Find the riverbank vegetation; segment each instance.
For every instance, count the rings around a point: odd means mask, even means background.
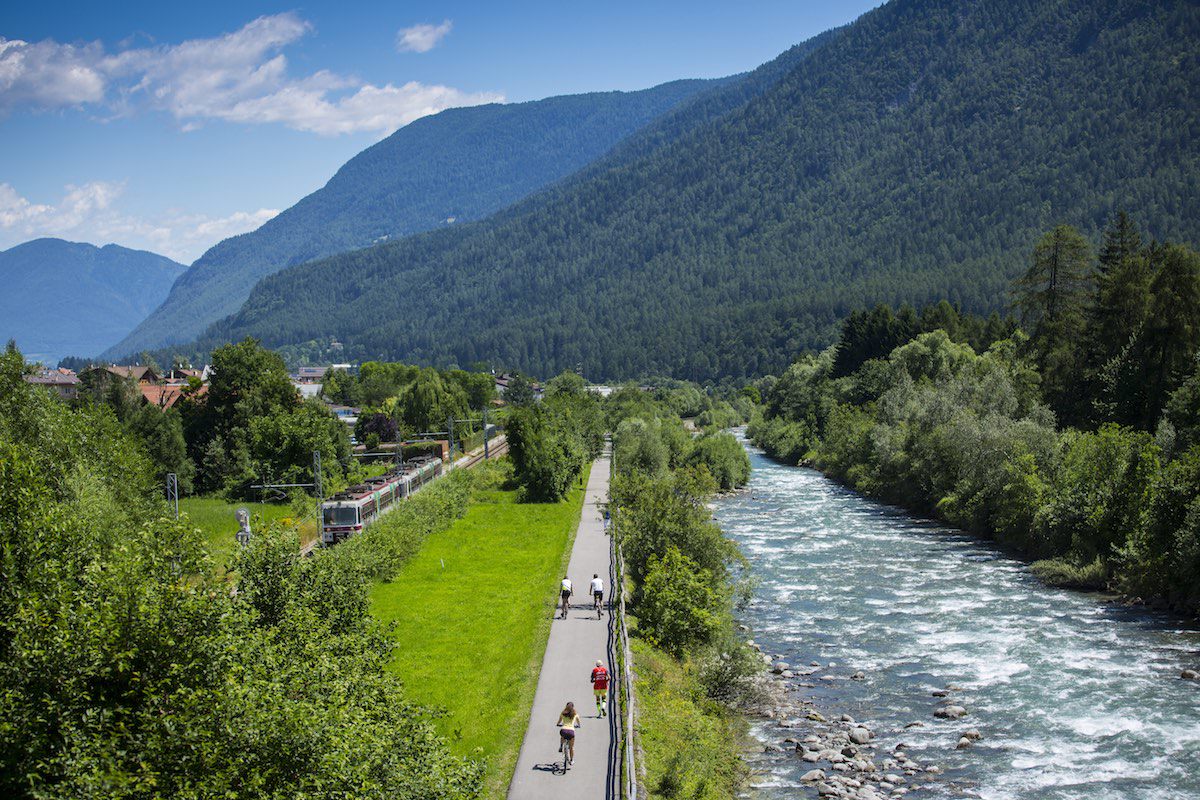
[[[389,669],[402,679],[412,699],[446,713],[435,721],[436,729],[448,739],[452,752],[484,762],[484,797],[503,798],[522,742],[551,623],[556,586],[565,570],[581,511],[588,468],[573,483],[564,503],[521,503],[517,491],[508,487],[512,468],[506,463],[473,468],[475,489],[468,512],[448,529],[433,535],[390,581],[377,583],[371,590],[371,614],[390,627],[390,635],[398,644]]]
[[[1143,241],[1133,222],[1122,213],[1111,222],[1095,261],[1085,239],[1065,225],[1046,233],[1032,255],[1029,269],[1014,287],[1014,301],[1023,314],[1019,330],[999,318],[982,320],[941,305],[920,313],[882,308],[846,319],[838,345],[795,362],[768,391],[763,417],[750,427],[751,436],[771,455],[794,463],[804,460],[857,489],[994,538],[1035,560],[1035,572],[1066,585],[1113,588],[1133,597],[1156,598],[1193,613],[1200,610],[1200,260],[1200,254],[1185,246]]]
[[[667,798],[721,798],[735,796],[746,774],[740,756],[744,722],[737,713],[755,698],[762,664],[734,632],[733,613],[743,562],[735,546],[713,522],[706,502],[719,487],[715,474],[720,474],[732,487],[743,485],[750,475],[747,455],[728,432],[691,436],[670,403],[627,388],[609,398],[608,409],[615,427],[611,500],[628,582],[638,705],[637,734],[649,796]]]
[[[107,797],[321,796],[463,798],[475,797],[482,777],[479,765],[449,752],[428,711],[411,702],[397,677],[388,670],[395,645],[367,612],[368,565],[383,570],[390,560],[363,557],[368,541],[387,543],[393,559],[419,531],[384,537],[383,521],[356,548],[343,546],[308,559],[300,557],[295,532],[264,525],[232,565],[239,578],[236,594],[213,568],[196,529],[171,519],[158,491],[155,469],[143,446],[105,405],[86,404],[73,408],[23,380],[24,360],[12,349],[0,357],[0,686],[0,793],[7,797]],[[418,494],[414,505],[456,486],[450,478]]]

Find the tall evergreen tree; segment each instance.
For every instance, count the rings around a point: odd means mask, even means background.
[[[1078,348],[1085,325],[1084,310],[1086,305],[1090,254],[1088,244],[1079,231],[1070,225],[1060,224],[1043,236],[1034,249],[1031,266],[1014,284],[1014,304],[1033,331],[1032,350],[1042,374],[1046,399],[1061,414],[1070,419],[1076,419],[1085,412],[1072,388],[1082,377],[1082,351]]]
[[[1194,357],[1200,346],[1200,253],[1181,245],[1167,245],[1162,250],[1162,260],[1150,287],[1153,298],[1145,334],[1147,340],[1146,353],[1148,404],[1143,422],[1148,427],[1154,424],[1169,394],[1181,383],[1192,366]]]
[[[1092,375],[1099,373],[1107,362],[1118,355],[1129,342],[1132,335],[1144,324],[1149,308],[1152,271],[1147,253],[1143,251],[1140,233],[1128,215],[1122,210],[1113,219],[1105,231],[1094,278],[1093,299],[1088,311],[1088,330],[1086,339],[1088,346],[1087,368]]]

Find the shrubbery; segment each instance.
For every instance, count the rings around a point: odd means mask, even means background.
[[[560,377],[552,381],[553,390],[542,403],[513,408],[506,429],[516,479],[526,500],[537,502],[557,502],[566,497],[572,483],[582,472],[589,462],[601,453],[604,435],[603,416],[597,398],[584,390],[582,381],[568,381]]]
[[[1058,428],[1054,412],[1042,400],[1041,376],[1034,363],[1046,346],[1017,332],[980,353],[939,329],[900,344],[882,359],[867,360],[843,377],[833,376],[840,346],[791,366],[767,394],[766,416],[752,425],[750,434],[771,455],[793,463],[805,456],[822,470],[862,491],[940,517],[969,530],[995,538],[1040,561],[1035,570],[1044,577],[1068,585],[1112,586],[1134,595],[1164,597],[1183,609],[1200,610],[1200,448],[1196,443],[1200,370],[1177,378],[1155,433],[1105,421],[1093,429]],[[1054,402],[1070,404],[1075,415],[1088,406],[1087,397],[1065,398],[1061,375],[1055,378]],[[1074,343],[1080,353],[1089,353],[1087,340]]]
[[[367,797],[470,798],[479,787],[479,765],[452,756],[436,734],[429,713],[407,702],[400,682],[386,671],[393,645],[365,613],[368,575],[349,547],[303,559],[294,533],[263,527],[237,557],[238,592],[210,567],[197,533],[170,519],[155,493],[154,471],[141,449],[106,408],[71,409],[23,381],[20,353],[0,355],[0,706],[0,794],[6,797]],[[413,502],[436,502],[432,488]]]

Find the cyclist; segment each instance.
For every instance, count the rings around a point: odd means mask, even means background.
[[[561,617],[565,619],[568,615],[569,607],[569,600],[573,593],[573,584],[567,576],[564,576],[560,586],[561,608]]]
[[[599,612],[602,607],[603,603],[604,581],[595,573],[590,585],[591,593],[594,599],[594,608]]]
[[[573,702],[568,702],[560,715],[556,724],[559,728],[560,738],[560,752],[567,748],[567,758],[569,763],[573,763],[574,757],[575,730],[581,726],[581,720],[575,709]]]
[[[591,674],[590,680],[593,686],[598,716],[602,717],[606,716],[609,675],[601,660],[597,660]]]

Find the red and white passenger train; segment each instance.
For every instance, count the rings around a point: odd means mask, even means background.
[[[443,462],[439,457],[429,456],[409,461],[383,475],[373,478],[334,495],[322,503],[321,520],[321,543],[326,546],[334,544],[356,534],[424,485],[440,476],[443,471]]]

